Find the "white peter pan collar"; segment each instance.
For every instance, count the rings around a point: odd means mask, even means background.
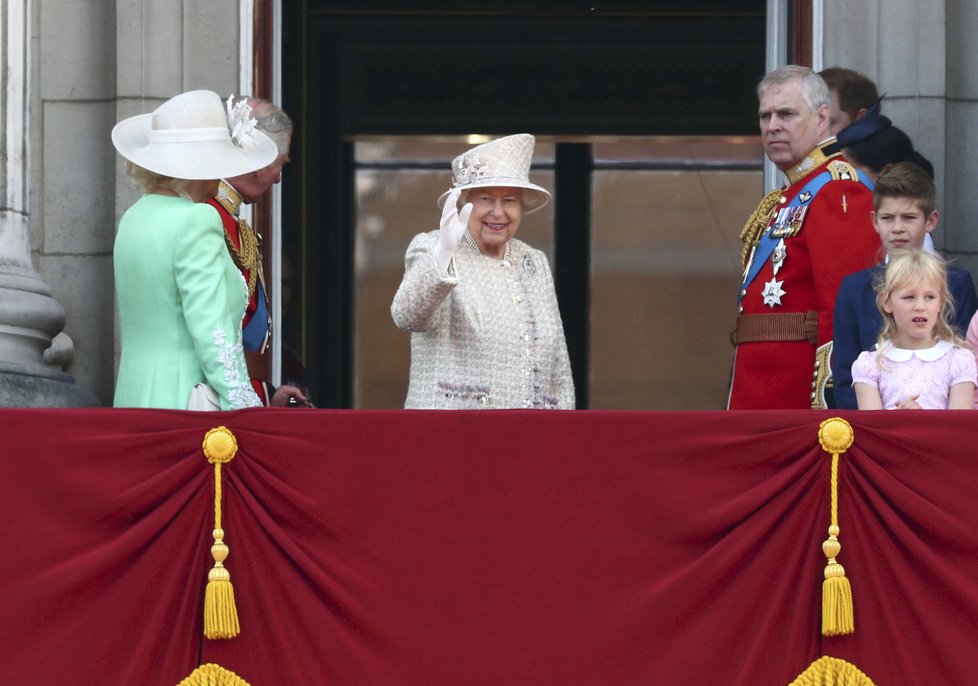
[[[885,344],[882,353],[887,359],[896,362],[904,362],[909,360],[914,356],[926,362],[938,360],[954,347],[953,343],[946,341],[941,341],[929,348],[916,350],[904,349],[895,347],[889,344]]]

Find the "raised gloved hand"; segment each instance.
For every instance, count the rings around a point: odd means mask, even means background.
[[[469,202],[459,211],[456,207],[461,191],[455,188],[449,195],[445,202],[440,223],[439,235],[434,254],[440,273],[447,273],[454,252],[462,236],[467,229],[469,218],[474,206]]]

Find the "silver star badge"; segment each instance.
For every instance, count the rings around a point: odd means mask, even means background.
[[[772,258],[773,274],[776,276],[786,258],[786,246],[784,240],[781,239],[775,249]]]
[[[781,305],[781,299],[786,293],[781,287],[785,281],[778,281],[773,278],[770,282],[766,282],[762,294],[764,304],[767,305],[773,309],[777,305]]]

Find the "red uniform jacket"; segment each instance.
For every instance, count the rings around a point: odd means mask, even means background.
[[[823,406],[822,385],[830,377],[829,356],[831,351],[833,308],[842,277],[876,263],[882,248],[871,219],[873,196],[871,188],[858,180],[856,170],[837,154],[827,158],[819,147],[804,162],[786,173],[792,183],[783,189],[765,230],[767,240],[784,241],[780,249],[766,255],[758,248],[753,257],[762,261],[752,267],[750,258],[744,275],[756,270],[756,275],[742,286],[729,409],[797,409]],[[825,171],[832,176],[812,194],[802,192]],[[798,327],[804,326],[808,336],[796,336]],[[792,317],[768,316],[787,314]]]

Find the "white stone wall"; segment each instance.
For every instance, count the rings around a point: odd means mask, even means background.
[[[874,79],[880,92],[886,94],[882,111],[910,136],[916,148],[934,164],[939,206],[942,216],[934,241],[944,254],[978,277],[978,235],[973,217],[978,216],[978,196],[972,188],[972,179],[978,177],[978,131],[973,123],[978,120],[978,55],[973,48],[978,22],[978,7],[974,3],[949,0],[825,0],[823,65],[850,67]]]
[[[114,182],[113,151],[106,143],[114,115],[115,60],[113,4],[89,0],[81,2],[43,2],[38,3],[37,42],[39,67],[35,72],[32,123],[36,137],[31,222],[32,245],[37,268],[66,312],[65,331],[75,343],[75,356],[70,371],[78,383],[92,391],[104,405],[111,399],[113,334],[112,312],[105,304],[112,302],[111,259]]]
[[[69,370],[79,384],[93,391],[104,405],[111,405],[118,354],[111,253],[118,218],[137,197],[110,142],[111,128],[120,118],[152,110],[160,102],[182,91],[205,87],[223,95],[238,90],[238,0],[33,0],[34,23],[31,125],[33,170],[30,225],[32,255],[36,267],[66,312],[65,332],[75,341],[75,358]]]
[[[975,49],[975,42],[978,35],[978,4],[960,1],[947,3],[947,26],[946,39],[947,69],[947,159],[944,192],[947,199],[943,223],[946,228],[946,249],[951,253],[961,255],[960,261],[978,278],[978,195],[975,191],[975,181],[978,177],[978,53]]]

